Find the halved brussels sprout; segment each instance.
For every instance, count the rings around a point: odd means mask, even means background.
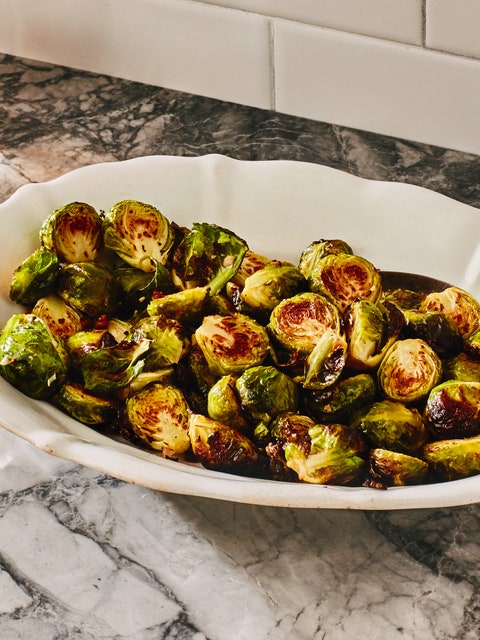
[[[323,239],[313,242],[307,246],[301,254],[299,262],[299,269],[308,281],[315,269],[318,262],[328,255],[345,254],[349,254],[353,255],[353,251],[350,245],[345,241],[341,239]]]
[[[420,413],[415,407],[408,407],[400,402],[385,399],[359,409],[352,417],[349,423],[352,428],[359,431],[365,435],[375,448],[380,448],[407,454],[415,454],[427,440],[428,432]]]
[[[278,343],[289,352],[307,355],[313,350],[319,340],[327,330],[331,330],[336,334],[341,334],[341,320],[338,308],[324,296],[313,292],[304,292],[283,300],[274,309],[271,314],[268,329]]]
[[[340,380],[335,384],[322,390],[306,390],[303,394],[303,405],[307,411],[311,415],[319,422],[341,422],[350,418],[353,413],[361,407],[374,401],[377,395],[377,388],[374,376],[368,373],[360,373]]]
[[[118,286],[109,269],[101,264],[92,262],[84,262],[80,263],[71,263],[64,266],[61,271],[56,288],[57,294],[65,300],[65,302],[82,313],[92,317],[104,314],[110,315],[115,312],[119,304]]]
[[[173,268],[176,282],[183,288],[202,287],[207,285],[212,296],[217,294],[236,273],[244,257],[248,247],[245,241],[229,230],[214,224],[200,223],[194,223],[190,232],[182,240],[175,251],[173,258]]]
[[[469,355],[477,359],[480,359],[480,329],[464,339],[464,351]]]
[[[474,436],[480,433],[480,383],[455,380],[448,380],[435,387],[428,396],[424,412],[426,424],[436,439],[460,438]]]
[[[394,309],[389,310],[381,304],[366,300],[361,299],[351,302],[344,315],[344,323],[346,338],[348,343],[347,366],[354,370],[361,371],[375,368],[379,365],[386,352],[396,339],[403,325],[403,319],[392,320]]]
[[[416,485],[425,482],[429,468],[428,463],[417,457],[394,451],[376,448],[370,451],[369,462],[369,476],[366,484],[370,487],[378,489],[385,489],[389,487],[396,486]]]
[[[58,338],[65,339],[82,329],[82,322],[81,315],[74,309],[67,304],[61,297],[52,293],[38,299],[32,310],[32,313],[43,320],[48,327],[51,333]]]
[[[430,345],[441,358],[452,356],[459,353],[462,349],[463,345],[462,337],[458,328],[452,318],[443,313],[435,311],[408,310],[403,313],[407,324],[402,330],[402,337],[409,338],[418,338],[422,339]]]
[[[79,366],[82,374],[86,390],[93,393],[104,394],[113,393],[128,385],[143,371],[145,364],[145,355],[150,346],[150,341],[142,338],[139,342],[127,341],[111,346],[93,350],[83,356],[79,362]]]
[[[189,423],[189,435],[193,453],[203,466],[209,469],[229,473],[243,475],[257,475],[261,470],[261,462],[258,450],[254,443],[244,434],[222,423],[200,414],[190,414]]]
[[[214,375],[240,374],[246,369],[260,364],[264,361],[270,349],[270,344],[268,336],[264,327],[251,318],[241,314],[235,314],[227,316],[213,315],[205,316],[202,323],[195,332],[196,341],[207,361],[210,369]]]
[[[239,395],[236,387],[237,377],[233,375],[227,375],[221,377],[209,390],[208,394],[207,405],[208,416],[212,419],[225,424],[240,431],[244,431],[250,427],[244,415]]]
[[[236,380],[236,388],[243,408],[257,425],[261,423],[267,426],[273,418],[284,412],[295,412],[298,407],[299,392],[298,386],[290,377],[273,366],[259,365],[248,369]]]
[[[105,246],[113,251],[128,264],[145,272],[155,272],[157,263],[165,264],[168,259],[175,237],[174,229],[167,219],[155,206],[135,200],[127,199],[116,203],[107,213],[104,220],[104,240]]]
[[[60,266],[57,254],[53,251],[44,247],[40,247],[20,264],[14,272],[10,285],[9,296],[12,301],[25,306],[30,307],[40,298],[48,294],[52,289],[60,270]]]
[[[132,328],[131,339],[138,343],[141,339],[146,339],[150,341],[150,347],[144,358],[145,362],[144,370],[149,371],[176,364],[188,353],[190,346],[190,338],[182,324],[175,320],[164,316],[151,316],[139,319]]]
[[[274,262],[278,262],[252,251],[249,248],[245,253],[239,267],[234,275],[232,276],[231,281],[241,288],[245,285],[245,279],[257,271]]]
[[[188,432],[189,414],[189,408],[183,393],[180,389],[172,384],[158,382],[151,384],[132,394],[126,399],[125,408],[126,417],[129,425],[135,435],[144,443],[156,450],[160,451],[166,456],[175,456],[185,453],[190,447],[190,440]]]
[[[87,354],[94,350],[111,347],[117,344],[117,342],[112,334],[107,329],[94,329],[90,330],[78,331],[69,336],[66,341],[66,347],[70,357],[71,364],[74,366],[79,366],[81,359]]]
[[[381,390],[387,398],[408,403],[413,403],[426,397],[432,388],[438,384],[442,377],[442,361],[433,349],[424,341],[420,339],[407,339],[396,341],[389,349],[385,355],[379,367],[377,374],[378,383]]]
[[[305,361],[304,374],[299,380],[305,389],[321,389],[333,385],[339,378],[345,366],[347,354],[347,342],[343,336],[328,328],[319,339],[316,345],[308,355]]]
[[[383,289],[381,297],[381,302],[388,302],[395,305],[398,308],[404,311],[419,308],[426,294],[421,292],[402,288],[397,288],[393,289]]]
[[[62,343],[52,335],[44,321],[32,314],[22,313],[11,316],[5,324],[0,336],[0,375],[7,381],[26,395],[36,399],[44,400],[50,398],[64,382],[67,372],[67,356]]]
[[[457,326],[460,333],[464,339],[468,337],[480,329],[480,303],[468,292],[456,286],[451,286],[440,292],[429,293],[424,299],[420,308],[425,311],[437,311],[450,317]]]
[[[296,472],[300,480],[308,483],[321,484],[344,485],[358,479],[364,470],[366,463],[367,446],[360,433],[353,430],[343,424],[331,423],[313,425],[308,432],[310,439],[310,450],[305,453],[305,446],[294,442],[288,442],[284,449],[287,466]]]
[[[308,430],[315,426],[315,421],[308,416],[287,412],[279,415],[273,420],[269,427],[260,437],[256,435],[255,439],[260,445],[265,447],[265,452],[268,458],[270,473],[273,479],[284,481],[299,481],[298,475],[291,469],[287,465],[285,457],[285,447],[290,442],[294,443],[303,451],[305,456],[309,455],[311,444],[311,439]]]
[[[149,303],[147,307],[147,313],[151,316],[157,316],[161,315],[175,319],[186,325],[195,325],[200,322],[205,312],[209,299],[209,289],[206,287],[197,287],[153,298]]]
[[[96,261],[103,247],[103,236],[102,231],[103,223],[102,218],[93,206],[82,202],[72,202],[57,209],[49,214],[40,228],[39,237],[43,246],[55,252],[66,262],[75,263],[86,261]]]
[[[55,404],[65,413],[76,420],[91,427],[96,428],[104,427],[112,423],[116,415],[117,407],[117,403],[115,399],[96,396],[87,392],[81,385],[68,382],[60,388],[54,399]]]
[[[435,473],[443,480],[455,480],[475,475],[480,473],[480,435],[471,437],[440,440],[428,443],[423,447],[423,456]]]
[[[243,288],[240,292],[241,299],[255,312],[264,311],[272,311],[277,304],[284,298],[288,298],[306,289],[306,280],[300,272],[297,267],[279,262],[272,262],[261,269],[256,271],[245,279],[245,283]]]
[[[382,283],[380,274],[372,263],[360,256],[349,254],[341,253],[339,254],[331,254],[318,261],[307,280],[311,291],[324,295],[335,303],[342,313],[355,299],[366,299],[376,303],[382,292]]]
[[[466,353],[463,352],[454,357],[444,360],[444,378],[469,382],[469,381],[480,382],[480,360],[470,356]]]
[[[174,292],[174,288],[171,276],[170,271],[166,266],[156,262],[154,271],[146,272],[140,269],[130,266],[122,266],[115,269],[114,276],[123,295],[122,305],[134,312],[145,309],[150,301],[154,293],[169,294]]]

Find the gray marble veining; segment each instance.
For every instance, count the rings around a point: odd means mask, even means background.
[[[46,454],[2,429],[0,433],[0,639],[5,640],[164,640],[424,640],[478,640],[480,624],[480,506],[389,512],[284,509],[238,504],[155,492],[111,478]],[[293,159],[324,164],[372,179],[408,182],[429,188],[480,208],[480,157],[267,112],[116,79],[0,55],[0,202],[25,183],[44,181],[86,164],[153,154],[194,155],[220,153],[241,159]]]

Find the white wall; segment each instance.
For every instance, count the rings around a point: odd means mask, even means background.
[[[480,154],[480,2],[476,0],[301,0],[44,0],[0,0],[0,52],[66,65],[220,99]]]

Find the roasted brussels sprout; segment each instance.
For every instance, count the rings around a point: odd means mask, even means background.
[[[260,445],[265,447],[265,452],[267,456],[271,475],[274,479],[284,481],[298,481],[299,479],[294,470],[288,467],[285,457],[285,448],[288,443],[294,443],[303,451],[306,456],[309,454],[311,446],[311,439],[308,431],[315,426],[315,421],[310,417],[296,413],[286,412],[278,415],[271,423],[268,429],[259,438],[257,434],[255,439]]]
[[[203,466],[209,469],[229,473],[243,475],[259,475],[262,470],[262,464],[257,447],[246,435],[228,426],[203,415],[194,413],[189,416],[189,435],[193,452]]]
[[[403,315],[395,321],[391,320],[394,310],[389,311],[383,305],[359,298],[351,303],[344,314],[344,324],[346,337],[348,345],[347,359],[346,363],[349,368],[358,371],[372,369],[378,366],[389,348],[396,339],[403,325]]]
[[[118,286],[110,270],[101,264],[93,262],[83,262],[81,263],[71,263],[63,266],[56,287],[56,293],[64,299],[67,304],[88,316],[97,316],[103,314],[114,314],[119,304]]]
[[[174,287],[169,269],[164,265],[156,262],[154,271],[145,272],[140,269],[128,265],[115,268],[114,275],[122,295],[122,305],[133,312],[143,311],[147,306],[151,299],[153,294],[169,294],[174,292]]]
[[[480,303],[468,292],[458,287],[452,286],[440,292],[429,293],[424,299],[420,308],[424,311],[437,311],[450,317],[457,326],[460,333],[465,340],[467,338],[480,329]]]
[[[408,407],[401,403],[386,399],[375,402],[360,409],[353,414],[349,423],[350,427],[363,433],[375,448],[381,448],[402,453],[411,454],[416,454],[428,438],[428,433],[420,412],[415,407]]]
[[[245,287],[245,279],[257,271],[274,262],[278,262],[252,251],[249,248],[244,255],[240,265],[235,273],[230,280],[241,288]]]
[[[138,320],[133,327],[131,337],[133,341],[138,342],[142,339],[150,340],[150,345],[148,351],[145,355],[145,365],[144,370],[149,371],[176,364],[187,354],[190,347],[190,338],[182,324],[175,320],[164,316],[150,316]]]
[[[480,328],[468,337],[469,338],[464,339],[464,351],[469,355],[477,359],[480,359]]]
[[[51,334],[43,320],[32,314],[23,313],[14,315],[7,320],[0,335],[0,374],[7,381],[26,395],[35,399],[44,400],[50,398],[64,382],[67,372],[67,356],[62,343]]]
[[[353,413],[361,407],[374,401],[377,395],[377,386],[374,376],[368,373],[359,373],[340,380],[336,384],[320,390],[305,390],[302,396],[302,404],[306,411],[315,418],[316,422],[342,422],[350,418]]]
[[[475,475],[480,473],[480,434],[474,437],[446,439],[427,443],[423,449],[423,457],[431,467],[434,473],[442,480],[455,480]]]
[[[311,291],[322,294],[334,302],[342,312],[356,299],[366,299],[376,303],[382,292],[382,283],[380,274],[371,262],[360,256],[343,253],[338,254],[330,254],[318,261],[307,279]]]
[[[48,327],[51,333],[58,338],[66,340],[68,337],[82,329],[82,319],[80,313],[71,307],[60,297],[52,293],[40,298],[32,308],[32,313],[43,320]]]
[[[216,295],[235,274],[242,262],[248,247],[245,241],[229,230],[214,224],[200,223],[194,223],[190,232],[184,238],[175,251],[173,258],[173,266],[176,284],[186,289],[194,287],[208,286],[211,295]]]
[[[79,366],[81,359],[87,354],[94,350],[111,347],[117,344],[117,342],[113,335],[106,329],[91,329],[93,330],[78,331],[69,336],[66,340],[66,347],[70,357],[70,361],[73,366]]]
[[[386,397],[395,400],[404,402],[408,404],[424,399],[433,387],[439,383],[442,377],[442,361],[433,349],[424,341],[420,339],[406,339],[396,341],[389,349],[380,364],[377,375],[379,387]]]
[[[287,466],[295,471],[301,481],[317,484],[346,484],[358,479],[364,470],[366,463],[367,447],[361,434],[342,424],[333,423],[315,424],[309,430],[310,448],[307,452],[303,443],[289,442],[284,447],[285,457]]]
[[[282,299],[291,297],[296,294],[306,289],[306,281],[304,277],[295,266],[278,262],[272,262],[246,278],[244,286],[240,293],[240,297],[246,305],[255,312],[270,312]]]
[[[347,342],[343,336],[328,328],[319,339],[313,350],[309,353],[305,361],[304,374],[294,378],[300,382],[305,389],[321,389],[332,385],[338,380],[345,366],[347,355]]]
[[[436,439],[443,439],[470,437],[480,434],[480,383],[455,380],[448,380],[432,389],[427,399],[424,413],[427,426]]]
[[[328,255],[345,254],[354,254],[351,246],[345,241],[341,239],[321,239],[310,244],[301,254],[299,262],[299,270],[307,280],[311,277],[319,261]]]
[[[283,300],[274,309],[271,314],[268,329],[275,340],[285,350],[292,353],[296,353],[306,356],[313,350],[319,340],[327,330],[331,330],[336,334],[341,334],[341,320],[339,311],[335,305],[322,295],[311,292],[304,292]]]
[[[243,408],[251,418],[257,428],[260,423],[268,426],[271,420],[281,413],[286,412],[295,412],[298,407],[299,392],[298,386],[290,377],[273,366],[260,365],[249,368],[241,374],[236,382],[236,388]]]
[[[79,362],[80,369],[86,390],[94,394],[106,394],[113,393],[130,384],[144,369],[146,353],[150,345],[150,341],[142,338],[139,342],[127,341],[107,347],[92,350],[84,355]]]
[[[385,303],[387,302],[393,304],[398,308],[405,311],[412,309],[418,309],[420,306],[426,294],[421,292],[402,288],[396,288],[394,289],[383,289],[381,297],[381,301]],[[382,278],[382,285],[384,284],[383,277]]]
[[[225,424],[233,428],[243,432],[249,428],[249,424],[244,415],[239,395],[236,387],[237,377],[231,374],[222,377],[208,390],[207,406],[208,416],[212,419]]]
[[[230,374],[240,374],[248,368],[261,364],[266,357],[270,349],[270,343],[265,328],[253,319],[241,314],[228,315],[230,316],[211,315],[204,317],[202,324],[195,331],[196,341],[203,353],[213,374],[219,376]]]
[[[147,306],[147,313],[152,316],[157,316],[161,315],[175,319],[186,325],[195,325],[202,321],[209,299],[209,289],[206,287],[197,287],[153,298]]]
[[[48,215],[41,227],[39,235],[41,244],[48,249],[56,252],[65,262],[76,263],[87,261],[96,261],[103,247],[102,218],[93,206],[82,202],[72,202],[57,209]]]
[[[455,357],[444,360],[444,379],[446,380],[450,379],[454,380],[480,382],[480,360],[472,357],[466,353],[462,352]]]
[[[426,481],[429,468],[428,463],[417,457],[394,451],[376,448],[370,451],[369,462],[369,473],[366,485],[373,488],[384,489],[393,486],[417,485]]]
[[[402,337],[407,338],[420,338],[429,344],[441,358],[452,356],[457,354],[462,350],[463,344],[462,337],[458,328],[453,319],[442,312],[432,311],[408,310],[404,312],[406,324],[402,331]]]
[[[145,444],[169,457],[176,456],[184,453],[190,448],[190,440],[188,432],[189,414],[189,408],[183,393],[179,388],[171,384],[158,382],[151,384],[132,394],[126,399],[125,408],[126,419],[134,434]]]
[[[48,294],[53,288],[56,279],[60,270],[60,266],[57,254],[53,251],[44,247],[40,247],[21,263],[21,264],[15,271],[11,280],[9,294],[12,301],[30,308],[40,298]]]
[[[116,415],[117,403],[115,399],[96,396],[89,393],[79,384],[68,382],[62,386],[53,399],[55,404],[65,413],[76,420],[88,426],[95,428],[100,428],[109,425],[114,419]]]
[[[175,237],[174,229],[165,216],[153,205],[128,199],[116,203],[107,213],[104,220],[104,240],[105,246],[113,251],[128,264],[145,272],[155,272],[158,263],[165,264],[169,257],[169,253],[173,245]]]

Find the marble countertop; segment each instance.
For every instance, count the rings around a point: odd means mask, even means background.
[[[480,623],[480,505],[442,509],[391,511],[318,510],[253,506],[151,491],[50,456],[6,431],[0,429],[0,639],[5,640],[168,640],[417,640],[477,640]],[[8,198],[20,185],[48,180],[82,165],[154,154],[196,156],[214,152],[245,160],[295,159],[324,164],[367,178],[406,182],[426,187],[480,208],[480,157],[253,109],[112,78],[0,55],[0,202]]]

